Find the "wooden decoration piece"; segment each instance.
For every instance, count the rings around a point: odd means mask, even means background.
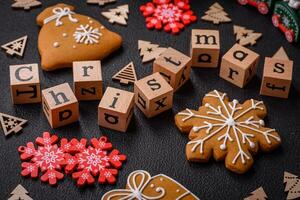
[[[24,10],[28,10],[33,7],[40,6],[42,3],[40,1],[34,0],[15,0],[16,2],[12,4],[12,7],[15,8],[23,8]]]
[[[109,9],[109,11],[103,12],[101,14],[108,19],[110,23],[117,23],[123,25],[127,25],[127,21],[129,12],[129,9],[128,4],[124,4],[126,5],[119,6],[113,9]]]
[[[192,66],[195,67],[214,67],[214,68],[218,67],[220,54],[220,35],[218,30],[209,30],[197,29],[193,29],[192,31],[191,38],[190,55],[192,58]]]
[[[20,183],[11,193],[12,196],[9,198],[7,199],[10,200],[34,200],[27,194],[29,193]]]
[[[174,91],[176,91],[189,80],[190,76],[191,68],[191,58],[187,56],[181,52],[176,50],[172,48],[169,48],[165,51],[154,61],[153,66],[153,73],[159,72],[166,81],[173,87]]]
[[[27,120],[16,117],[2,113],[0,113],[0,119],[1,125],[5,135],[6,136],[14,132],[15,133],[17,133],[22,130],[22,126],[26,123],[27,123]]]
[[[256,191],[251,192],[251,195],[243,199],[246,200],[266,200],[268,198],[262,187],[259,188],[255,190]]]
[[[13,65],[9,66],[10,74],[10,88],[12,100],[14,104],[20,104],[37,103],[41,102],[41,95],[40,82],[39,77],[38,64],[34,63],[32,64]]]
[[[173,104],[173,96],[174,92],[173,89],[161,75],[157,72],[135,82],[134,88],[135,98],[135,103],[140,110],[149,118],[153,117],[163,112],[172,108]]]
[[[289,200],[293,199],[297,199],[300,198],[300,181],[299,177],[295,175],[288,172],[284,172],[284,183],[286,183],[285,192],[288,192],[287,199]]]
[[[280,47],[278,51],[273,55],[273,59],[274,58],[282,60],[290,60],[288,56],[283,47]]]
[[[16,54],[17,55],[21,57],[23,56],[26,45],[27,40],[27,36],[28,35],[24,36],[8,43],[1,46],[5,51],[6,49],[6,53],[12,56]]]
[[[255,45],[257,41],[262,35],[261,33],[256,33],[252,30],[249,30],[244,27],[234,25],[234,33],[236,36],[236,40],[240,45],[245,46],[250,44],[251,46]]]
[[[73,123],[74,122],[78,121],[79,117],[79,106],[78,101],[68,83],[64,83],[53,87],[42,90],[42,105],[44,113],[48,121],[52,128],[56,128]]]
[[[256,73],[257,67],[259,60],[259,55],[253,51],[242,46],[238,44],[235,44],[222,58],[222,60],[220,70],[220,77],[236,85],[241,88],[242,88],[253,78]]]
[[[78,100],[99,100],[101,99],[103,94],[102,83],[102,77],[101,62],[99,61],[76,61],[78,62],[73,62],[73,81],[74,79],[73,87],[75,95]]]
[[[140,51],[140,56],[143,57],[142,62],[145,63],[153,60],[160,56],[166,49],[166,48],[159,47],[159,45],[155,44],[151,44],[151,42],[140,40],[138,42],[138,48]]]
[[[137,78],[134,65],[133,62],[131,62],[123,68],[112,77],[113,80],[117,80],[120,81],[121,84],[125,84],[127,85],[131,83],[132,84],[134,84],[135,81],[137,81]]]
[[[87,3],[90,4],[97,4],[101,6],[105,5],[106,4],[116,2],[116,0],[87,0]]]
[[[260,92],[261,95],[263,95],[282,98],[288,98],[293,76],[293,61],[289,60],[289,59],[286,53],[282,47],[274,54],[273,58],[267,57],[265,58],[263,75],[261,87]]]
[[[209,6],[209,10],[205,12],[206,16],[205,14],[201,19],[205,21],[214,22],[212,23],[217,24],[227,22],[231,22],[231,20],[228,16],[228,15],[224,10],[222,6],[218,3],[214,3],[210,8]]]
[[[98,107],[98,123],[100,126],[119,131],[123,132],[127,132],[126,131],[133,115],[134,99],[134,93],[110,87],[108,87],[105,92],[102,99],[101,100]]]

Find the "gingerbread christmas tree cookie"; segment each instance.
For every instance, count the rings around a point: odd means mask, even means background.
[[[41,65],[43,69],[49,71],[66,67],[71,67],[73,61],[96,60],[101,60],[116,50],[121,46],[122,42],[121,36],[107,29],[96,20],[84,15],[76,14],[74,11],[74,7],[66,4],[58,4],[44,10],[37,18],[37,23],[41,28],[38,40],[38,46],[41,57]]]
[[[266,128],[263,119],[267,115],[267,111],[263,102],[250,99],[241,104],[236,100],[230,101],[226,94],[215,90],[206,94],[198,111],[187,109],[178,113],[175,117],[175,121],[177,126],[182,132],[189,133],[189,141],[186,147],[186,153],[188,161],[207,162],[213,156],[216,161],[225,160],[226,168],[237,173],[244,173],[250,169],[253,163],[252,155],[256,154],[259,149],[265,152],[269,152],[279,146],[281,142],[279,134],[274,129]]]
[[[135,199],[144,200],[176,200],[199,200],[199,198],[197,197],[179,183],[171,178],[163,174],[159,174],[155,176],[151,177],[151,175],[147,172],[142,170],[138,170],[131,173],[128,177],[127,182],[126,189],[117,189],[110,191],[103,195],[102,200],[121,200],[119,199],[128,200],[137,200]]]

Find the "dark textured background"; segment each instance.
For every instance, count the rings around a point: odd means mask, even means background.
[[[20,183],[28,190],[33,199],[99,199],[104,192],[112,189],[125,187],[128,174],[134,170],[143,169],[148,171],[153,175],[163,173],[177,180],[202,199],[241,199],[262,185],[270,199],[285,199],[283,175],[284,170],[300,175],[300,111],[299,92],[300,88],[299,71],[300,59],[300,49],[286,42],[283,35],[273,27],[269,16],[262,16],[254,9],[241,7],[234,1],[223,0],[219,1],[227,10],[235,24],[246,26],[263,33],[263,37],[253,49],[262,56],[258,70],[258,74],[245,89],[240,89],[218,77],[218,69],[192,69],[191,79],[175,96],[173,109],[152,119],[147,119],[136,107],[134,116],[127,133],[120,133],[99,127],[97,123],[97,110],[98,102],[80,102],[80,122],[57,129],[51,129],[42,111],[40,104],[32,105],[19,105],[15,106],[11,103],[9,88],[9,65],[18,64],[40,62],[36,41],[38,36],[39,28],[35,22],[35,18],[44,8],[62,1],[56,0],[43,1],[43,7],[33,9],[29,12],[12,10],[10,6],[12,1],[2,0],[0,4],[0,45],[26,34],[30,36],[23,59],[7,57],[4,52],[0,52],[0,111],[27,119],[28,123],[21,134],[5,138],[1,133],[0,140],[0,199],[7,199],[11,191]],[[267,126],[274,127],[281,133],[282,141],[282,147],[271,154],[258,154],[255,158],[254,166],[248,173],[241,175],[231,173],[224,166],[223,162],[219,163],[213,161],[206,164],[188,163],[185,157],[185,146],[188,140],[186,135],[181,134],[174,125],[173,117],[176,113],[187,107],[196,109],[199,105],[203,95],[214,88],[227,93],[229,97],[244,100],[251,98],[265,101],[269,110],[269,114],[266,120]],[[117,148],[128,156],[128,161],[120,172],[116,186],[102,185],[97,185],[83,189],[77,188],[74,181],[68,176],[54,188],[37,180],[27,179],[20,176],[21,164],[17,150],[18,146],[23,145],[41,135],[43,131],[49,131],[57,134],[61,137],[91,138],[106,135]],[[138,39],[148,40],[166,46],[174,47],[188,55],[191,29],[196,28],[220,29],[221,35],[221,52],[222,56],[235,42],[232,30],[233,23],[223,24],[218,26],[199,20],[194,24],[187,28],[177,36],[170,35],[162,31],[150,31],[146,29],[144,19],[139,11],[139,6],[147,0],[130,1],[130,14],[127,27],[112,25],[100,15],[101,11],[129,2],[120,0],[115,4],[111,4],[101,8],[91,5],[87,5],[84,0],[69,0],[64,2],[76,6],[76,12],[89,15],[100,21],[108,28],[121,34],[124,39],[123,48],[112,56],[102,62],[102,68],[105,87],[110,86],[132,91],[132,87],[123,87],[111,80],[111,76],[130,61],[134,61],[139,79],[152,73],[152,63],[142,65],[136,44]],[[272,55],[280,46],[284,46],[291,59],[295,60],[293,86],[288,100],[259,96],[259,90],[263,66],[263,57]],[[50,87],[65,82],[72,84],[72,73],[70,69],[53,72],[44,72],[40,69],[40,76],[42,88]],[[191,0],[192,7],[199,18],[214,1],[210,0]]]

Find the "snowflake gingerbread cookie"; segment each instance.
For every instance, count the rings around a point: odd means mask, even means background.
[[[71,67],[73,61],[92,60],[101,60],[116,50],[121,46],[122,42],[121,36],[107,29],[96,20],[90,17],[74,13],[74,7],[66,4],[58,4],[44,10],[37,18],[37,23],[41,28],[38,40],[38,46],[41,57],[41,65],[44,70],[49,71],[66,67]]]
[[[174,34],[178,33],[186,26],[196,21],[198,19],[190,9],[189,0],[152,0],[154,1],[141,6],[140,10],[145,18],[146,20],[146,25],[149,30],[154,28],[158,30],[164,29],[166,32],[170,32]]]
[[[241,104],[236,100],[230,101],[225,94],[215,90],[205,95],[202,104],[198,111],[187,109],[178,113],[175,117],[175,121],[178,128],[183,132],[189,133],[189,141],[186,147],[186,153],[188,161],[207,162],[213,156],[216,161],[225,160],[226,168],[237,173],[244,173],[250,169],[253,163],[253,155],[260,149],[265,152],[269,152],[279,146],[281,142],[279,134],[274,129],[266,128],[262,119],[266,116],[267,110],[263,102],[254,100],[248,100]]]
[[[99,139],[93,138],[91,141],[92,146],[87,146],[87,140],[83,139],[79,140],[73,139],[70,141],[64,138],[60,140],[60,144],[58,147],[59,138],[55,135],[51,135],[47,132],[44,132],[43,137],[39,137],[36,139],[37,149],[31,141],[25,146],[20,146],[18,149],[22,163],[22,169],[21,176],[29,176],[33,178],[38,178],[40,170],[43,174],[40,179],[44,182],[48,182],[50,185],[54,185],[64,177],[64,172],[71,174],[73,178],[77,180],[77,185],[82,186],[95,183],[95,177],[98,177],[98,182],[101,184],[107,183],[112,184],[116,183],[116,177],[120,168],[126,159],[125,155],[119,153],[119,151],[113,148],[112,144],[104,136]]]

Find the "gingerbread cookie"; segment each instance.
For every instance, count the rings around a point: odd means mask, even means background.
[[[122,39],[120,35],[110,31],[96,20],[87,16],[77,14],[73,11],[75,7],[65,4],[58,4],[44,10],[37,18],[38,25],[42,27],[39,34],[38,42],[38,46],[41,57],[41,65],[44,70],[49,71],[66,67],[71,67],[73,61],[96,60],[100,60],[104,58],[120,47],[122,43]]]
[[[226,168],[237,173],[244,173],[250,169],[253,163],[252,155],[256,154],[260,147],[263,152],[268,152],[279,146],[281,142],[280,137],[275,129],[265,128],[263,119],[267,114],[267,109],[262,101],[248,100],[241,104],[236,100],[230,102],[226,94],[215,90],[206,94],[202,102],[203,106],[200,107],[198,111],[187,109],[179,113],[175,117],[175,121],[178,128],[183,132],[189,133],[189,141],[186,147],[186,153],[188,161],[207,162],[213,156],[216,161],[225,160]]]
[[[171,200],[169,199],[176,200],[200,200],[196,196],[179,183],[171,178],[163,174],[160,174],[152,177],[148,172],[142,170],[138,170],[131,173],[128,177],[127,182],[126,189],[118,189],[110,191],[103,195],[102,200],[121,200],[119,199],[128,200],[133,200],[137,199],[142,200]]]

